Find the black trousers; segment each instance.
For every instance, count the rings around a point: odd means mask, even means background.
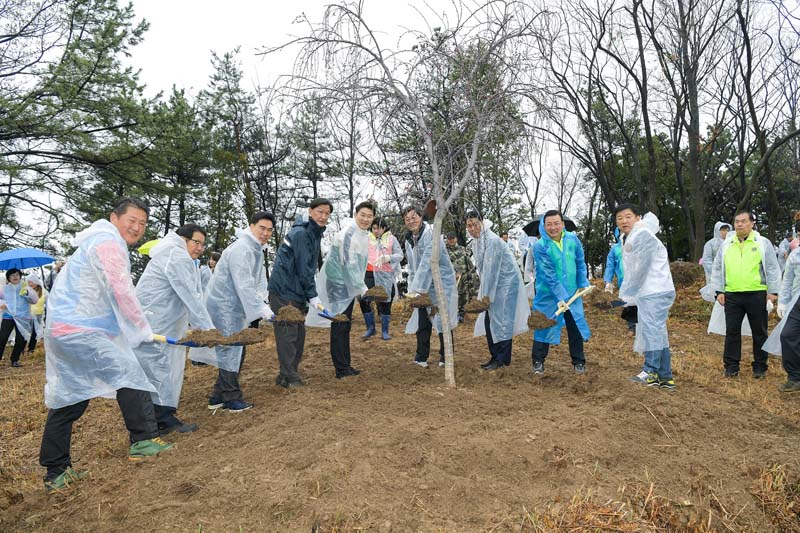
[[[304,323],[284,323],[274,322],[274,329],[277,354],[280,368],[279,377],[288,382],[296,382],[301,380],[298,370],[303,354],[306,332]],[[283,306],[292,305],[298,309],[305,315],[309,308],[303,303],[291,301],[281,297],[274,293],[269,293],[269,306],[276,314]]]
[[[417,346],[416,350],[415,361],[423,362],[428,360],[430,352],[430,339],[432,332],[433,326],[429,316],[427,308],[418,308],[418,328],[416,334]],[[439,347],[440,362],[444,362],[444,336],[440,332],[439,337],[440,349]],[[450,334],[452,340],[453,334],[451,329]]]
[[[72,426],[84,413],[89,404],[89,399],[72,405],[56,409],[50,409],[48,413],[41,444],[39,460],[40,465],[47,468],[47,479],[52,480],[72,465],[70,451]],[[117,391],[117,401],[132,443],[153,438],[159,434],[150,392],[124,388]]]
[[[567,310],[564,314],[568,337],[569,351],[573,365],[581,364],[585,364],[584,344],[582,335],[571,312]],[[549,352],[549,344],[539,341],[534,341],[532,349],[532,359],[534,363],[539,362],[544,362]]]
[[[787,374],[789,381],[800,382],[800,300],[799,298],[789,313],[780,336],[783,367]]]
[[[220,399],[224,402],[236,400],[243,400],[243,394],[239,382],[239,375],[245,360],[246,350],[246,346],[242,346],[241,356],[238,369],[236,372],[225,370],[221,368],[218,369],[218,376],[213,389],[212,396]],[[256,320],[247,327],[258,328],[260,320]],[[171,412],[174,414],[175,410]]]
[[[22,335],[16,325],[14,319],[3,318],[0,324],[0,360],[2,359],[5,348],[9,338],[12,332],[15,332],[15,340],[11,355],[11,363],[19,361],[20,357],[26,346],[27,342]]]
[[[723,358],[724,366],[727,371],[738,371],[740,366],[742,341],[741,328],[744,317],[747,316],[752,333],[754,359],[752,366],[753,372],[766,371],[768,367],[768,355],[761,348],[768,338],[768,317],[766,309],[767,291],[751,291],[749,292],[726,292],[724,309],[726,322],[726,332]]]
[[[393,285],[389,300],[385,302],[376,302],[379,314],[384,315],[390,315],[391,311],[392,301],[395,295],[395,288]],[[374,273],[371,271],[367,271],[365,275],[365,283],[368,288],[373,288],[375,285]],[[371,306],[369,301],[359,300],[359,306],[363,314],[367,314],[372,312]]]
[[[30,338],[27,344],[27,351],[30,353],[34,353],[37,342],[37,336],[35,327],[32,327],[31,334]]]
[[[510,365],[511,361],[512,347],[512,339],[496,342],[495,343],[492,337],[488,310],[485,314],[485,321],[486,337],[491,358],[505,365]]]
[[[336,371],[337,375],[342,373],[351,368],[350,334],[352,325],[352,316],[355,300],[352,300],[343,314],[347,316],[349,320],[345,322],[340,322],[332,321],[330,329],[330,346],[332,362]]]
[[[165,406],[154,404],[154,411],[157,423],[161,426],[169,426],[174,425],[177,421],[177,417],[175,416],[177,409],[176,407]]]

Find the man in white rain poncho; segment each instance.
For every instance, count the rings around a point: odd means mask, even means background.
[[[75,236],[74,244],[78,247],[58,277],[49,295],[45,333],[46,369],[45,402],[49,409],[42,439],[39,461],[47,470],[45,484],[46,490],[61,490],[87,475],[72,469],[70,454],[72,426],[84,413],[92,397],[116,397],[130,436],[129,460],[136,462],[172,447],[158,437],[158,429],[150,394],[154,389],[132,350],[139,343],[152,341],[153,334],[135,295],[130,273],[130,264],[127,247],[137,242],[144,234],[149,208],[137,198],[121,199],[108,220],[99,220]]]
[[[787,382],[781,385],[779,391],[787,393],[800,392],[800,305],[798,301],[800,297],[800,249],[795,248],[790,254],[786,262],[782,284],[779,291],[777,313],[781,320],[775,328],[763,346],[763,350],[782,357],[782,365],[787,374]]]
[[[340,232],[335,236],[330,250],[316,279],[317,292],[321,302],[331,315],[345,315],[349,320],[332,322],[319,316],[317,309],[311,309],[306,320],[307,325],[319,327],[330,327],[330,350],[336,378],[359,375],[360,371],[351,366],[350,335],[352,324],[352,313],[356,297],[363,296],[367,289],[364,279],[368,258],[368,232],[374,217],[374,205],[367,201],[356,205],[354,219],[346,219]]]
[[[267,303],[267,283],[263,252],[271,238],[276,220],[273,214],[268,212],[258,212],[252,217],[248,228],[236,230],[237,240],[223,251],[209,283],[206,299],[207,308],[214,326],[223,336],[229,336],[240,332],[259,319],[270,320],[275,316]],[[230,412],[240,412],[254,407],[251,403],[244,401],[239,382],[239,375],[245,356],[245,348],[241,346],[217,346],[213,349],[190,349],[190,359],[218,367],[218,376],[208,401],[208,408],[213,410],[220,408]]]
[[[19,359],[27,344],[33,332],[34,325],[29,306],[38,302],[38,294],[21,279],[21,270],[14,268],[8,270],[5,275],[7,282],[5,286],[0,286],[0,311],[2,315],[2,322],[0,326],[0,361],[3,357],[3,353],[11,333],[15,332],[14,346],[11,355],[11,367],[22,367]]]
[[[430,337],[434,326],[439,334],[440,348],[439,366],[444,366],[444,341],[443,332],[447,331],[452,335],[452,330],[456,328],[458,323],[458,293],[456,288],[455,273],[449,258],[444,242],[441,242],[438,260],[449,317],[449,324],[442,324],[440,313],[435,316],[432,322],[430,318],[430,308],[414,309],[405,331],[408,335],[415,332],[417,343],[414,363],[423,368],[428,368],[428,360],[430,352]],[[443,305],[437,301],[431,269],[433,228],[422,220],[422,211],[418,206],[405,207],[403,212],[404,222],[408,231],[405,241],[405,248],[409,274],[408,294],[428,294],[434,306]]]
[[[716,295],[717,302],[724,307],[726,330],[723,357],[725,377],[732,378],[738,377],[741,358],[742,330],[743,318],[747,317],[752,334],[754,360],[752,366],[755,379],[765,378],[768,367],[768,356],[762,347],[767,338],[768,322],[767,301],[775,302],[780,285],[781,275],[772,243],[753,229],[755,220],[750,211],[739,211],[734,218],[734,234],[728,235],[715,259],[710,287]]]
[[[630,380],[635,382],[651,386],[672,390],[675,386],[672,370],[667,325],[668,314],[675,298],[675,292],[666,248],[656,235],[660,231],[658,219],[652,213],[648,213],[642,218],[638,207],[632,204],[620,204],[614,211],[617,226],[621,233],[624,278],[618,296],[628,306],[636,305],[638,309],[638,323],[635,336],[634,351],[644,354],[644,363],[642,371]]]
[[[714,225],[713,238],[707,241],[704,246],[702,258],[702,264],[705,274],[706,284],[709,284],[712,276],[713,266],[715,258],[719,251],[720,247],[725,240],[731,228],[730,224],[719,221]]]
[[[473,240],[470,245],[475,263],[480,279],[480,284],[477,297],[479,300],[485,297],[489,299],[489,309],[478,316],[475,325],[474,336],[486,335],[491,359],[480,366],[485,370],[492,370],[510,365],[511,359],[513,337],[528,331],[527,320],[530,315],[530,308],[521,274],[514,255],[503,240],[491,230],[489,222],[484,223],[480,214],[473,210],[466,214],[465,220],[467,231]]]
[[[150,260],[136,286],[136,295],[140,302],[150,326],[159,334],[178,339],[186,335],[189,323],[193,329],[208,330],[214,328],[204,303],[200,275],[193,261],[204,252],[206,232],[197,224],[187,224],[174,231],[168,232],[149,252]],[[164,435],[174,431],[183,433],[197,430],[197,424],[187,424],[178,419],[176,413],[183,381],[186,358],[186,347],[157,343],[143,343],[133,350],[156,390],[151,394],[160,433]]]
[[[375,286],[383,287],[389,297],[388,301],[376,302],[377,309],[381,320],[381,339],[390,341],[389,329],[391,317],[392,302],[398,295],[396,280],[400,272],[400,264],[403,258],[403,252],[399,242],[390,230],[387,221],[382,218],[375,218],[372,224],[372,232],[368,235],[369,241],[369,256],[364,280],[367,287],[371,288]],[[361,299],[360,306],[367,328],[363,338],[368,338],[376,334],[375,321],[370,301]]]
[[[778,261],[779,267],[781,272],[784,272],[788,258],[791,252],[791,242],[794,237],[792,230],[787,230],[783,239],[779,244],[776,250],[776,254]]]

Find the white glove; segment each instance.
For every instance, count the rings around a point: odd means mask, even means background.
[[[387,264],[391,262],[391,256],[387,255],[384,255],[380,257],[382,264]]]
[[[778,318],[783,318],[783,317],[786,312],[786,307],[788,307],[784,304],[780,304],[780,302],[777,307],[777,314]]]
[[[271,321],[275,316],[274,312],[271,309],[269,305],[265,305],[265,306],[262,310],[262,311],[261,315],[264,320]]]
[[[773,311],[774,307],[774,305],[771,300],[767,300],[766,307],[767,313],[768,315]]]
[[[360,293],[360,298],[364,298],[365,294],[367,293],[369,289],[365,286],[364,286]]]
[[[314,297],[309,300],[309,305],[313,308],[319,309],[325,306],[323,306],[319,297]]]
[[[558,310],[563,312],[564,310],[568,309],[568,307],[565,301],[561,300],[563,301],[559,301],[557,305],[558,309]]]
[[[612,294],[613,294],[614,290],[614,285],[611,283],[606,283],[605,286],[605,292]]]

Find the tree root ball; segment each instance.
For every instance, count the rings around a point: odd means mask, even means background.
[[[412,298],[410,298],[408,302],[411,307],[416,308],[429,307],[432,305],[432,301],[430,297],[426,294],[422,294]]]
[[[535,330],[546,329],[551,327],[555,325],[556,321],[551,319],[547,317],[542,313],[538,311],[532,311],[532,312],[528,319],[528,325],[530,329]]]
[[[490,304],[489,300],[490,299],[486,296],[479,300],[472,300],[465,304],[464,309],[464,313],[470,313],[477,314],[488,310]]]
[[[305,315],[297,308],[291,305],[287,305],[280,308],[275,318],[276,322],[291,323],[305,323]]]
[[[375,301],[379,301],[384,302],[390,299],[383,286],[376,285],[371,288],[365,293],[364,298],[369,298]]]

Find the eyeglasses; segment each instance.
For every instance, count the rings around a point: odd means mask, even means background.
[[[187,239],[190,241],[194,243],[198,246],[202,248],[205,248],[207,243],[193,239]]]

